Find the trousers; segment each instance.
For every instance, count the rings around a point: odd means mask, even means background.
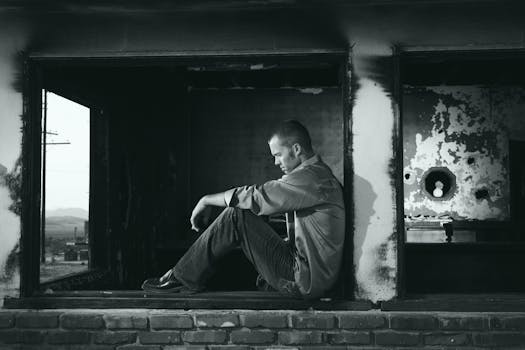
[[[276,233],[264,219],[247,210],[228,207],[223,211],[192,245],[172,269],[174,276],[182,283],[192,290],[201,290],[205,288],[205,283],[213,272],[213,268],[218,260],[233,249],[240,247],[248,259],[254,266],[257,271],[268,284],[275,289],[286,294],[298,294],[289,287],[294,279],[294,249]]]

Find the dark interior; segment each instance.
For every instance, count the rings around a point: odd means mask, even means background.
[[[198,236],[190,230],[189,218],[194,205],[202,195],[223,191],[232,187],[267,181],[281,176],[267,148],[269,127],[285,119],[299,119],[311,130],[314,146],[342,181],[343,124],[340,70],[338,63],[285,62],[272,62],[271,68],[250,69],[251,63],[213,64],[206,65],[159,63],[136,64],[58,63],[44,65],[42,87],[64,97],[90,107],[92,116],[91,137],[90,226],[91,271],[104,271],[102,278],[79,279],[57,282],[43,286],[57,290],[122,289],[137,290],[145,278],[161,275],[174,265]],[[234,250],[215,268],[216,272],[209,282],[209,290],[255,290],[256,272],[240,250]],[[286,235],[285,224],[280,216],[267,219],[279,234]]]

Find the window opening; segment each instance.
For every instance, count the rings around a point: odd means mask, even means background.
[[[31,263],[35,278],[39,268],[40,291],[29,285],[28,290],[48,295],[60,293],[103,290],[138,291],[145,278],[160,275],[175,264],[197,236],[189,230],[188,219],[199,196],[233,187],[278,178],[280,174],[267,150],[267,136],[262,130],[279,119],[300,118],[311,130],[316,149],[343,183],[344,145],[346,135],[340,127],[345,119],[340,80],[341,64],[338,57],[337,61],[319,65],[315,62],[306,63],[298,68],[277,65],[263,71],[248,72],[211,65],[204,70],[195,71],[184,65],[169,67],[155,63],[137,67],[96,64],[48,65],[39,67],[44,80],[34,82],[42,86],[41,184],[41,241],[38,264]],[[233,252],[216,269],[216,273],[209,283],[209,291],[256,291],[256,275],[240,252]],[[62,215],[82,219],[68,223],[67,232],[57,238],[54,212],[67,207],[83,209],[82,214]],[[268,217],[268,222],[279,233],[286,237],[286,226],[282,216]],[[75,193],[85,194],[85,202],[69,206],[67,198]],[[57,101],[75,111],[61,117],[57,111]],[[70,124],[84,131],[82,139],[66,128]],[[73,152],[74,161],[63,162],[67,159],[63,152]],[[71,181],[79,186],[75,190],[65,188]],[[84,144],[84,151],[74,151],[77,144]],[[63,174],[74,171],[78,177]],[[336,135],[328,140],[324,134]],[[72,168],[81,163],[83,168]],[[249,147],[239,147],[241,142]]]
[[[525,104],[525,70],[523,66],[523,55],[499,53],[426,53],[403,53],[401,60],[403,159],[403,180],[405,231],[404,257],[406,288],[407,293],[454,293],[525,292],[525,279],[519,267],[525,264],[525,236],[522,229],[523,208],[515,193],[519,192],[519,168],[516,161],[515,141],[525,137],[525,130],[521,117]]]
[[[89,267],[89,243],[88,239],[89,223],[89,185],[90,163],[90,110],[86,107],[46,90],[42,90],[43,107],[42,112],[42,188],[41,202],[42,214],[40,265],[40,283],[46,282],[69,275],[87,271]]]

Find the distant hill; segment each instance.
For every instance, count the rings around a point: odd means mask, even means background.
[[[53,217],[74,217],[81,218],[87,220],[89,215],[88,211],[80,208],[60,208],[58,209],[46,211],[46,218]]]
[[[69,216],[54,216],[52,217],[46,217],[46,222],[45,229],[47,237],[74,237],[75,227],[77,228],[77,236],[79,237],[84,235],[84,225],[85,219],[77,217]]]

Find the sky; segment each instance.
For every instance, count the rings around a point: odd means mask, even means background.
[[[46,211],[62,208],[81,208],[88,211],[89,205],[89,186],[90,112],[88,108],[47,91],[47,131],[58,135],[47,135],[46,167]],[[70,144],[62,145],[54,145],[49,143],[70,142]]]

